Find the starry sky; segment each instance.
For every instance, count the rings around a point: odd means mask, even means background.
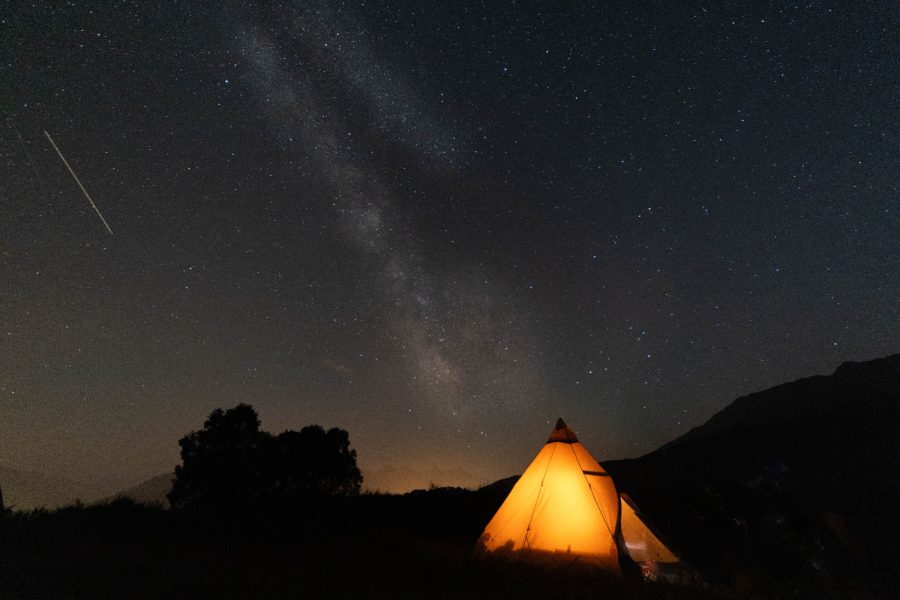
[[[12,4],[1,14],[0,142],[0,465],[99,481],[111,489],[169,471],[179,461],[177,441],[216,408],[249,401],[259,411],[264,429],[276,432],[312,423],[347,428],[369,483],[396,490],[443,476],[441,483],[484,483],[523,470],[561,415],[600,461],[642,455],[701,423],[740,394],[900,350],[900,131],[900,21],[895,3],[527,2],[84,2]],[[49,132],[114,232],[110,236],[43,133]]]

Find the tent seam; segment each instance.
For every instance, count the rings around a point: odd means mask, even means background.
[[[526,530],[524,547],[530,549],[529,540],[529,534],[531,530],[531,527],[538,503],[543,492],[545,478],[548,472],[557,448],[557,446],[555,445],[548,460],[546,468],[541,480],[539,492],[536,498],[535,502]]]

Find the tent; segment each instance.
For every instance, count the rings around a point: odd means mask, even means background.
[[[674,563],[679,562],[679,558],[663,543],[644,521],[640,513],[629,496],[621,493],[620,529],[621,539],[627,553],[634,562],[643,563],[652,561],[656,563]]]
[[[635,562],[674,562],[678,560],[645,524],[630,499],[621,499],[610,476],[584,447],[563,420],[559,419],[547,442],[524,472],[485,529],[479,541],[480,551],[506,553],[530,558],[547,557],[573,558],[599,564],[611,570],[619,571],[619,548]]]
[[[480,547],[487,552],[501,551],[522,552],[532,555],[563,553],[618,569],[616,536],[619,508],[619,498],[611,478],[577,439],[573,431],[560,418],[547,442],[522,475],[485,529],[480,539]]]

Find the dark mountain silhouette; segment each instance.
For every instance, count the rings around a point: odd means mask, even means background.
[[[761,426],[771,426],[774,422],[793,423],[804,429],[806,425],[837,418],[849,419],[858,425],[873,420],[879,422],[878,414],[897,414],[900,395],[900,353],[866,362],[845,362],[830,376],[815,376],[784,384],[739,398],[700,426],[653,452],[663,453],[675,446],[714,435]],[[881,425],[895,425],[886,422]]]
[[[171,472],[153,477],[138,484],[121,491],[112,496],[109,500],[120,498],[126,498],[140,504],[151,505],[158,505],[165,508],[170,506],[167,496],[172,490],[172,486],[175,478],[175,473]]]
[[[900,531],[896,508],[900,495],[896,475],[900,470],[900,354],[861,363],[843,363],[832,375],[809,377],[740,398],[703,424],[642,458],[607,463],[620,490],[628,492],[668,535],[678,551],[708,572],[717,573],[735,588],[763,573],[777,581],[802,582],[804,588],[839,594],[888,589],[896,583],[899,562],[893,534]]]

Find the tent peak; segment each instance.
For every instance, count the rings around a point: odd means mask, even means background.
[[[562,418],[559,418],[548,440],[548,443],[556,442],[569,443],[577,443],[578,440],[575,434],[566,424]]]

